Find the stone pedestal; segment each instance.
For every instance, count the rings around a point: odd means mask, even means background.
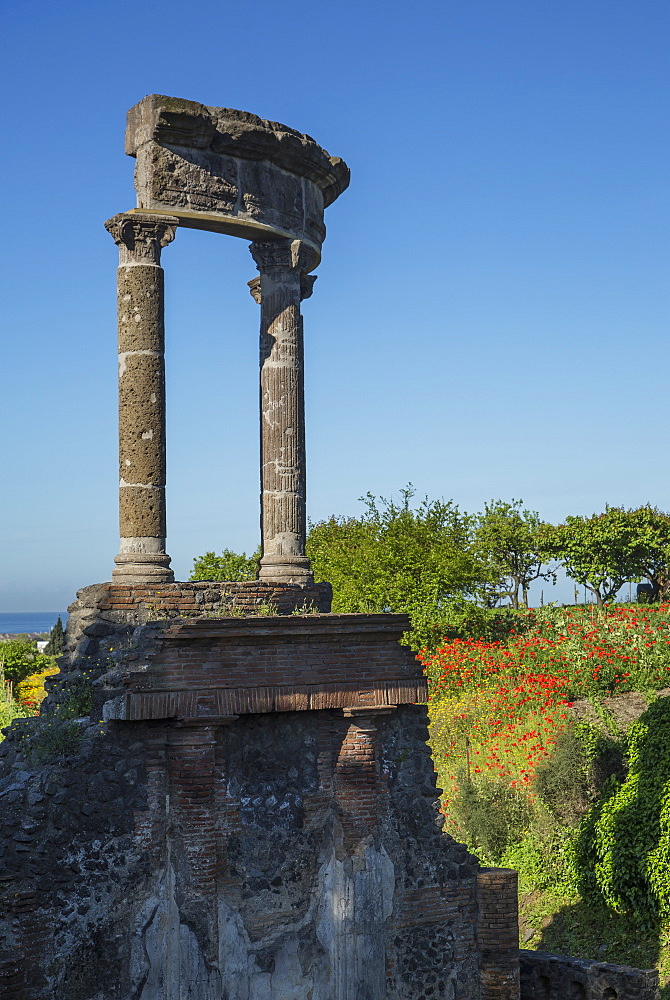
[[[115,557],[114,581],[120,583],[156,583],[173,581],[174,577],[165,548],[166,524],[165,499],[165,393],[163,271],[160,265],[160,251],[173,239],[178,219],[137,213],[116,215],[105,224],[120,249],[120,265],[118,271],[119,407],[119,487],[120,553]]]
[[[260,344],[261,492],[261,524],[262,552],[259,579],[311,585],[314,579],[305,552],[306,526],[304,381],[303,334],[300,301],[310,295],[315,278],[306,273],[318,261],[313,250],[298,240],[251,243],[250,249],[261,275],[249,284],[252,294],[261,307]]]

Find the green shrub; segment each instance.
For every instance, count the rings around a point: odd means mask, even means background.
[[[260,547],[248,557],[245,552],[239,554],[226,548],[219,557],[213,551],[209,551],[194,560],[194,565],[190,575],[190,580],[195,581],[201,580],[208,581],[233,581],[252,580],[257,577],[258,561],[262,555]]]
[[[39,653],[34,642],[27,638],[16,637],[10,640],[0,641],[0,667],[3,671],[6,679],[15,683],[21,681],[31,674],[36,673],[55,665],[55,658]]]
[[[670,699],[664,698],[655,702],[631,728],[628,735],[627,776],[621,784],[613,774],[605,783],[600,797],[583,821],[576,847],[576,862],[580,876],[580,890],[584,895],[599,896],[612,908],[620,912],[631,912],[648,925],[670,916]]]
[[[501,866],[516,869],[519,877],[519,891],[524,894],[539,889],[546,889],[569,896],[577,893],[577,878],[574,865],[574,847],[575,831],[568,828],[557,822],[549,815],[536,808],[532,824],[520,840],[509,845],[500,859]]]
[[[490,642],[505,641],[514,633],[520,633],[530,626],[532,619],[526,611],[517,612],[510,608],[487,609],[466,600],[451,600],[439,602],[426,602],[404,608],[411,617],[412,630],[405,634],[403,641],[416,651],[423,650],[433,652],[446,641],[457,639],[483,639]]]
[[[585,721],[576,721],[557,736],[554,751],[537,770],[534,782],[534,788],[540,799],[556,819],[569,826],[574,826],[580,821],[611,775],[623,780],[625,773],[624,755],[626,746],[623,738],[617,739]]]
[[[6,701],[0,700],[0,730],[10,725],[15,718],[25,718],[33,715],[34,713],[17,702],[10,699]],[[0,740],[4,738],[0,731]]]
[[[507,848],[522,839],[529,823],[531,812],[527,797],[519,790],[514,789],[501,780],[488,779],[475,782],[462,777],[458,796],[453,801],[450,808],[450,817],[458,827],[468,847],[485,865],[499,865]]]

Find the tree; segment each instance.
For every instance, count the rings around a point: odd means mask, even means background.
[[[493,608],[502,597],[509,597],[513,608],[519,609],[519,593],[521,589],[523,605],[528,607],[528,588],[533,581],[539,579],[555,581],[555,572],[549,568],[543,569],[543,559],[539,549],[539,535],[542,525],[538,513],[522,509],[522,501],[513,499],[510,503],[499,500],[485,504],[484,512],[478,516],[475,537],[475,544],[481,558],[489,570],[490,578],[481,590],[485,605]]]
[[[649,504],[626,512],[638,537],[640,575],[645,577],[651,586],[651,600],[656,601],[667,596],[670,589],[670,516]]]
[[[307,553],[317,580],[329,580],[334,588],[333,610],[340,612],[411,611],[428,607],[436,608],[450,597],[473,594],[482,581],[484,571],[473,547],[473,519],[459,510],[451,501],[430,501],[426,497],[414,510],[410,504],[414,491],[410,483],[401,493],[401,503],[376,497],[370,493],[361,499],[367,508],[360,518],[333,517],[310,526],[307,542]]]
[[[34,642],[28,639],[17,638],[0,642],[0,671],[4,672],[4,677],[13,682],[20,682],[31,674],[37,673],[54,665],[54,660],[49,656],[38,652]]]
[[[58,656],[62,654],[64,649],[64,632],[60,616],[59,616],[49,635],[48,642],[44,649],[44,655]]]
[[[590,518],[573,515],[566,517],[565,522],[556,526],[543,525],[540,531],[540,550],[544,558],[553,557],[561,562],[568,576],[594,594],[598,605],[612,600],[626,581],[637,579],[644,575],[644,550],[635,520],[625,509],[608,506],[603,514],[594,514]]]
[[[202,556],[194,559],[194,565],[190,575],[190,580],[219,581],[234,581],[251,580],[257,578],[257,565],[261,555],[260,547],[248,557],[245,552],[239,554],[226,548],[219,557],[212,551],[207,552]]]

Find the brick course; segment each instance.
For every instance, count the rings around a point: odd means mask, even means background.
[[[155,585],[110,584],[100,585],[100,594],[97,602],[98,610],[119,620],[131,612],[159,616],[189,616],[220,611],[222,606],[253,614],[260,605],[270,604],[276,608],[278,614],[288,615],[297,608],[315,609],[322,613],[330,612],[333,589],[326,583],[318,583],[308,587],[297,585],[250,581],[197,581]]]

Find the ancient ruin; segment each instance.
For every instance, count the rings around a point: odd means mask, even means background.
[[[215,231],[251,240],[250,250],[260,274],[248,284],[260,307],[261,509],[262,556],[259,579],[308,585],[313,581],[305,551],[305,442],[301,300],[311,294],[325,233],[324,210],[349,184],[349,169],[341,159],[330,156],[310,137],[251,114],[153,95],[144,99],[129,112],[125,151],[136,159],[137,208],[113,217],[105,225],[120,249],[118,277],[119,372],[120,549],[112,579],[120,583],[166,583],[174,580],[165,548],[165,389],[162,249],[172,241],[179,226]]]
[[[656,999],[657,974],[518,951],[516,872],[482,868],[464,847],[443,834],[433,765],[427,745],[426,683],[418,663],[401,640],[410,623],[404,615],[332,615],[328,583],[314,582],[305,550],[305,465],[301,299],[310,294],[324,236],[323,211],[348,186],[349,169],[302,133],[251,114],[153,95],[128,112],[127,152],[136,158],[137,206],[105,224],[119,247],[120,548],[111,581],[82,589],[71,607],[64,654],[39,718],[15,721],[0,748],[0,996],[4,1000],[403,1000]],[[175,583],[166,549],[163,275],[159,256],[182,225],[248,239],[260,275],[248,284],[261,309],[260,375],[262,555],[258,581]]]

